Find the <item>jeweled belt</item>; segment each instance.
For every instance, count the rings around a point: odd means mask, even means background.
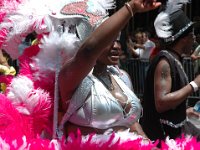
[[[179,128],[183,126],[185,124],[186,120],[184,120],[181,122],[177,124],[175,124],[171,122],[168,120],[160,119],[160,123],[163,124],[167,125],[173,128]]]

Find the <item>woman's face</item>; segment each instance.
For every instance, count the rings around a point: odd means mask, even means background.
[[[122,54],[121,45],[118,41],[114,41],[111,45],[109,45],[106,49],[101,55],[98,59],[97,62],[98,63],[104,64],[107,65],[117,65],[119,62],[120,57]]]

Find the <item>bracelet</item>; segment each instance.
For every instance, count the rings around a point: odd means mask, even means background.
[[[197,84],[193,81],[192,81],[189,83],[192,87],[194,92],[198,91],[199,88]]]
[[[132,18],[134,14],[133,15],[133,11],[132,8],[128,2],[126,2],[125,5],[129,12],[130,12],[131,16]]]

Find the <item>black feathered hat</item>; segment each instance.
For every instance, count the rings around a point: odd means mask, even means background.
[[[180,37],[183,35],[187,34],[188,31],[193,28],[193,23],[186,15],[181,9],[181,8],[183,4],[189,2],[185,0],[169,0],[167,3],[166,8],[165,10],[159,13],[155,20],[154,25],[157,35],[160,38],[166,43],[171,43],[175,41]]]

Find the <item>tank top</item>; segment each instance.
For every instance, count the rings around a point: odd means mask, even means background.
[[[159,63],[162,58],[166,58],[170,66],[172,82],[172,85],[171,92],[173,92],[180,89],[188,83],[187,75],[185,73],[179,61],[173,56],[175,54],[169,52],[165,50],[163,50],[153,59],[149,68],[145,82],[145,87],[143,100],[142,104],[143,108],[143,116],[141,119],[141,123],[144,131],[151,140],[161,139],[165,139],[167,135],[171,137],[169,138],[174,138],[180,135],[181,133],[181,127],[183,124],[186,118],[186,100],[184,101],[179,105],[175,108],[162,113],[157,112],[155,107],[154,86],[154,75],[157,64]]]

